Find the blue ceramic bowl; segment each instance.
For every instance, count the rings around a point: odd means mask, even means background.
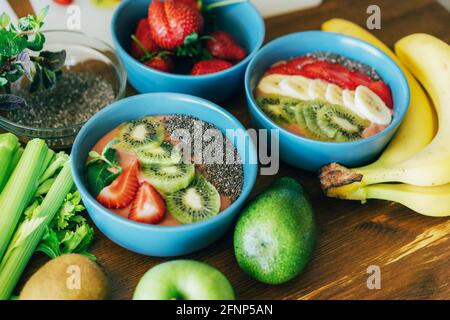
[[[293,166],[314,172],[324,165],[333,162],[338,162],[344,165],[352,167],[367,163],[375,158],[384,148],[392,137],[402,121],[407,111],[409,103],[409,86],[403,73],[396,63],[380,50],[369,44],[355,38],[338,34],[319,31],[309,31],[291,34],[277,39],[267,44],[258,52],[250,63],[246,71],[245,84],[248,106],[253,120],[256,127],[261,128],[279,130],[280,158]],[[369,138],[351,142],[325,142],[304,138],[280,127],[264,114],[257,105],[254,98],[254,90],[265,71],[275,62],[317,51],[333,52],[361,62],[373,67],[386,83],[390,86],[394,101],[394,114],[392,123],[383,131]]]
[[[169,93],[156,93],[135,96],[118,101],[100,111],[85,124],[77,136],[73,146],[71,157],[72,170],[75,183],[81,195],[84,204],[89,214],[96,225],[107,237],[121,246],[132,251],[146,255],[164,257],[184,255],[203,248],[207,246],[222,236],[230,227],[242,208],[253,187],[257,174],[257,156],[255,147],[244,127],[230,114],[217,105],[202,99],[186,95]],[[182,114],[191,115],[214,125],[221,130],[235,145],[244,162],[244,183],[241,195],[231,206],[216,216],[205,221],[186,225],[170,226],[147,225],[124,218],[110,211],[97,202],[88,191],[85,178],[85,165],[89,152],[100,138],[123,122],[136,119],[145,115]],[[226,129],[236,129],[237,137],[233,139],[231,131],[224,132]]]
[[[248,56],[242,61],[231,68],[214,74],[199,76],[181,75],[162,72],[147,67],[132,57],[129,52],[131,41],[130,37],[135,30],[138,20],[147,15],[150,0],[129,0],[123,2],[116,11],[112,21],[112,36],[118,55],[122,59],[128,74],[128,79],[135,89],[141,93],[158,92],[174,92],[190,94],[214,101],[222,101],[242,89],[245,70],[249,62],[263,43],[265,32],[264,21],[257,9],[249,2],[236,4],[216,9],[219,30],[227,31],[234,36],[238,43],[242,45],[248,52]]]

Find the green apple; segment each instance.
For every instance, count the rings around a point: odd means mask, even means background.
[[[235,254],[238,264],[247,274],[264,283],[271,284],[281,284],[297,276],[303,269],[311,258],[315,242],[316,232],[312,208],[304,192],[303,188],[296,180],[289,178],[280,178],[272,186],[249,203],[241,215],[236,226],[234,236],[234,246]]]
[[[218,270],[206,264],[191,260],[176,260],[157,265],[146,272],[139,282],[135,290],[133,298],[135,300],[234,300],[234,295],[233,288],[225,276]]]

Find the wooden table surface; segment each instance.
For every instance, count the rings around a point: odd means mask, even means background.
[[[321,192],[316,174],[304,172],[282,163],[279,175],[259,177],[254,189],[254,194],[261,192],[278,176],[290,176],[299,180],[305,187],[313,203],[319,232],[317,247],[312,261],[300,276],[284,285],[270,286],[259,283],[246,275],[237,265],[233,254],[231,232],[222,239],[200,252],[183,257],[208,263],[222,271],[231,282],[239,299],[450,299],[450,218],[430,218],[419,215],[398,204],[382,201],[370,201],[363,206],[359,203],[326,198]],[[431,0],[392,1],[354,0],[324,0],[323,4],[319,7],[266,20],[267,41],[286,34],[304,30],[319,29],[322,22],[333,17],[347,18],[363,26],[367,18],[366,9],[370,4],[380,5],[382,16],[382,29],[374,33],[390,46],[401,37],[414,32],[427,32],[450,43],[450,14],[436,2]],[[99,263],[105,268],[113,284],[112,299],[130,299],[140,277],[151,267],[166,260],[138,255],[119,247],[98,231],[91,251],[98,256]],[[243,92],[233,99],[222,104],[247,126],[251,127]],[[368,290],[366,283],[368,277],[367,268],[372,265],[380,266],[381,273],[381,290]],[[21,15],[28,13],[29,7],[26,0],[9,0]],[[46,260],[43,256],[35,256],[26,272],[24,279]]]

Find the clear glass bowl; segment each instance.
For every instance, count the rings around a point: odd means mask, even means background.
[[[44,31],[46,39],[44,50],[55,51],[66,50],[67,55],[63,71],[65,73],[76,72],[91,73],[96,75],[100,75],[112,86],[114,93],[114,102],[124,97],[126,86],[126,72],[121,60],[117,57],[113,48],[101,40],[88,36],[80,32],[63,30]],[[15,134],[24,142],[34,138],[43,138],[52,149],[67,149],[71,147],[78,132],[86,121],[60,126],[56,128],[29,126],[24,123],[18,123],[8,119],[6,111],[0,110],[0,127]],[[22,80],[14,84],[12,93],[20,95],[18,92],[29,87],[30,83],[24,76]],[[90,118],[94,114],[88,114]]]

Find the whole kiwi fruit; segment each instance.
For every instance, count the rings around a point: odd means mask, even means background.
[[[49,261],[44,265],[35,273],[31,277],[25,284],[20,293],[20,300],[103,300],[108,298],[110,287],[108,279],[98,264],[91,260],[85,256],[78,254],[66,254]]]

